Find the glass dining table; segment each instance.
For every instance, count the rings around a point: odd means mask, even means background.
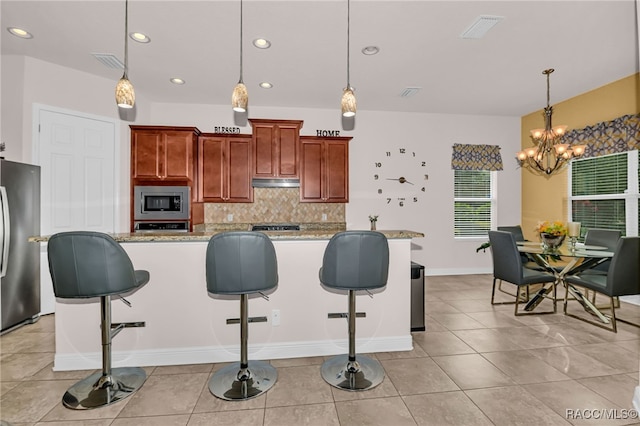
[[[576,243],[575,249],[568,244],[564,244],[554,249],[549,249],[538,242],[523,241],[517,243],[519,252],[529,254],[538,265],[556,276],[556,284],[564,284],[571,295],[582,304],[585,309],[595,315],[604,323],[610,323],[609,319],[599,311],[595,305],[578,289],[564,280],[565,276],[575,274],[591,268],[613,257],[613,252],[607,251],[606,247]],[[541,289],[529,300],[525,307],[525,311],[532,311],[542,300],[544,295],[550,291],[552,287],[543,285]]]

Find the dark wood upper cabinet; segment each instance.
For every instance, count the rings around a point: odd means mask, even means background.
[[[197,138],[200,132],[194,127],[144,126],[131,126],[131,157],[132,179],[136,180],[157,181],[171,180],[176,181],[195,182],[196,172],[195,160],[197,153]]]
[[[199,148],[198,169],[200,186],[198,200],[202,202],[253,202],[253,189],[251,185],[251,145],[252,139],[250,135],[234,135],[202,134],[199,138]]]
[[[298,120],[283,120],[249,119],[253,129],[253,153],[252,170],[254,178],[299,178],[298,166],[299,162],[299,133],[304,121]]]
[[[326,202],[347,203],[349,198],[348,175],[349,162],[348,155],[348,144],[351,139],[350,137],[322,137],[300,136],[301,151],[300,172],[300,202]]]

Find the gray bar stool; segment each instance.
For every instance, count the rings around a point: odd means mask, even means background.
[[[62,401],[65,406],[72,409],[90,409],[112,404],[129,396],[138,390],[146,379],[146,374],[142,368],[132,367],[112,368],[111,340],[124,328],[145,326],[145,322],[123,323],[111,323],[111,296],[118,296],[130,307],[129,302],[122,298],[123,294],[134,291],[149,281],[149,272],[141,270],[134,270],[131,260],[122,247],[108,235],[94,232],[77,231],[54,234],[48,241],[48,256],[50,273],[53,283],[54,293],[57,298],[70,299],[100,298],[101,312],[102,370],[93,374],[70,387],[64,395]]]
[[[384,378],[384,369],[377,360],[361,355],[356,359],[355,339],[356,323],[356,290],[371,290],[386,287],[389,263],[389,251],[387,239],[382,233],[370,231],[344,231],[334,235],[325,249],[322,267],[319,274],[321,283],[329,289],[348,290],[349,309],[347,314],[329,314],[329,317],[344,316],[348,317],[349,349],[348,355],[339,355],[326,360],[321,367],[321,374],[325,381],[335,387],[346,390],[357,391],[370,389],[380,384]]]
[[[267,322],[267,317],[248,318],[248,294],[260,293],[274,289],[278,284],[277,265],[275,249],[271,241],[265,234],[258,232],[224,232],[213,236],[209,242],[206,254],[206,282],[208,292],[215,295],[240,295],[240,320],[228,319],[226,324],[240,323],[240,361],[218,370],[209,381],[209,391],[217,397],[226,400],[244,400],[256,397],[265,392],[274,385],[277,379],[277,370],[267,362],[254,360],[248,362],[248,322]]]

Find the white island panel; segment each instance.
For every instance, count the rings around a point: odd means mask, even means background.
[[[112,322],[146,321],[146,328],[126,328],[113,339],[113,366],[154,366],[239,361],[239,324],[227,325],[226,318],[239,318],[239,298],[214,296],[207,293],[205,281],[205,258],[207,241],[188,242],[147,242],[121,243],[137,268],[150,271],[151,281],[135,292],[124,297],[134,305],[130,308],[114,297],[112,304]],[[348,352],[347,319],[327,319],[327,313],[346,312],[348,307],[347,294],[329,291],[321,286],[318,276],[327,240],[274,240],[274,245],[277,253],[279,281],[278,287],[268,294],[269,301],[257,295],[249,299],[249,317],[267,316],[268,322],[249,323],[249,359],[277,359],[340,354]],[[410,238],[404,239],[389,239],[390,255],[389,281],[386,287],[370,296],[365,292],[359,292],[356,304],[358,312],[366,312],[366,318],[357,318],[356,345],[358,353],[412,350],[410,327]],[[56,349],[54,370],[73,370],[101,368],[99,300],[71,301],[56,299]],[[272,325],[272,313],[275,309],[280,312],[280,325]]]

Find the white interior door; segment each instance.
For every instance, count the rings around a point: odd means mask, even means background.
[[[74,230],[85,230],[111,233],[115,231],[115,224],[117,200],[116,124],[114,120],[85,116],[80,113],[70,112],[41,107],[33,111],[37,132],[36,155],[41,168],[41,233],[45,235]],[[51,313],[55,308],[55,300],[48,268],[46,249],[41,252],[41,286],[42,314]]]

